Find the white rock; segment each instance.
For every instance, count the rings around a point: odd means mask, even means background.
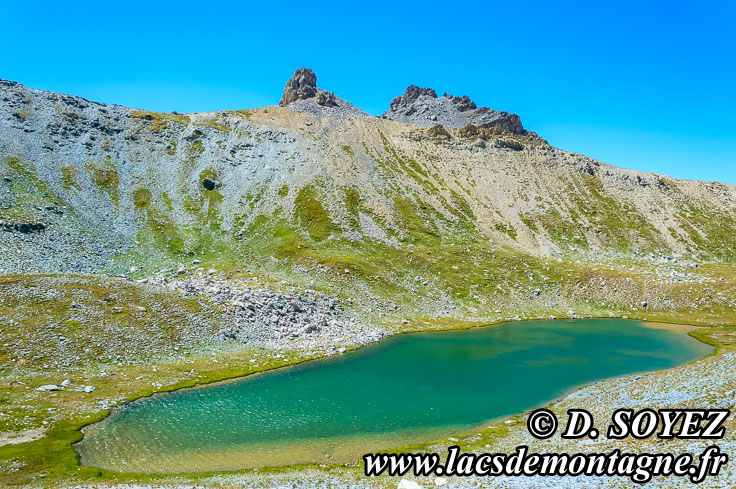
[[[402,479],[399,483],[397,487],[397,489],[422,489],[421,486],[417,483],[413,481],[406,479]]]
[[[71,384],[71,380],[69,379],[65,379],[61,382],[61,386],[67,386]]]
[[[94,391],[95,389],[95,387],[93,386],[88,386],[90,385],[86,386],[85,386],[83,390],[86,393],[90,393]]]
[[[58,391],[62,389],[59,385],[49,384],[47,385],[43,385],[38,387],[36,390],[41,391]]]
[[[439,477],[435,479],[435,485],[439,487],[443,486],[447,483],[447,479],[445,478]]]

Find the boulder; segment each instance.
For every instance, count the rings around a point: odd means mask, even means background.
[[[331,92],[320,90],[317,96],[317,104],[321,106],[330,107],[334,107],[338,106],[335,94]]]
[[[422,489],[420,485],[417,483],[408,479],[402,479],[399,483],[397,487],[397,489]]]

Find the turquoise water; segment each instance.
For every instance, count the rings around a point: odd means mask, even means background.
[[[612,319],[591,320],[522,322],[461,331],[424,333],[397,336],[352,353],[265,373],[236,381],[158,395],[130,404],[85,430],[85,438],[77,447],[83,464],[123,471],[148,472],[188,472],[237,469],[286,464],[352,462],[368,451],[391,449],[464,431],[489,420],[521,412],[544,404],[575,386],[608,377],[649,370],[669,368],[707,354],[713,349],[679,332],[647,327],[636,321]]]

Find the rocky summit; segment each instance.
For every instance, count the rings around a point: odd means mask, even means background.
[[[324,114],[328,116],[339,118],[366,117],[370,115],[332,93],[316,87],[317,78],[312,70],[300,67],[286,85],[279,106],[288,106],[293,109],[320,115]]]
[[[514,134],[520,135],[528,133],[523,127],[519,116],[502,111],[498,111],[485,107],[479,107],[466,95],[459,97],[445,93],[442,97],[438,97],[434,89],[428,88],[422,88],[412,85],[407,88],[403,96],[398,96],[391,101],[390,109],[383,114],[384,118],[416,125],[422,127],[430,127],[439,124],[446,128],[460,128],[467,125],[471,125],[483,128],[497,127]]]
[[[316,76],[312,70],[305,68],[301,68],[295,72],[294,76],[287,82],[282,98],[279,105],[286,106],[298,100],[304,100],[316,97],[318,92],[316,86]],[[334,94],[331,94],[331,103],[327,104],[323,103],[319,105],[325,105],[334,106]],[[328,97],[322,97],[326,99]]]

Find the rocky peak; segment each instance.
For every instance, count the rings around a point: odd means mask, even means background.
[[[521,123],[519,116],[502,111],[498,111],[485,107],[479,107],[466,95],[458,97],[445,93],[438,98],[436,92],[430,88],[423,88],[413,85],[407,88],[403,96],[398,96],[392,100],[389,110],[383,114],[384,118],[417,125],[429,128],[440,124],[447,128],[460,128],[470,124],[481,128],[498,127],[515,134],[527,134]]]
[[[408,107],[421,97],[424,96],[437,99],[437,94],[432,88],[422,88],[415,85],[411,85],[406,90],[403,96],[398,96],[393,99],[390,104],[391,110],[397,110],[401,107]]]
[[[309,68],[299,68],[294,74],[291,79],[287,82],[279,105],[299,111],[311,113],[319,116],[328,115],[332,117],[342,118],[369,117],[369,115],[331,92],[316,87],[317,75]]]
[[[309,99],[317,96],[316,82],[317,78],[313,71],[307,68],[299,68],[294,74],[291,79],[287,82],[279,105],[284,106],[296,101]]]
[[[338,99],[334,93],[323,90],[316,87],[317,78],[315,74],[311,69],[305,68],[300,68],[294,74],[290,80],[286,84],[282,98],[279,105],[286,106],[297,101],[314,99],[318,105],[326,107],[335,107],[339,106]]]

